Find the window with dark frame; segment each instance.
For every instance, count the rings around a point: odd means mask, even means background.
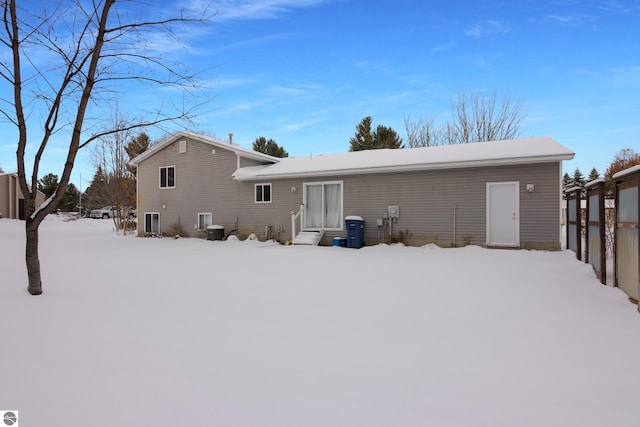
[[[272,199],[271,194],[271,184],[270,183],[266,184],[255,184],[255,203],[271,203]]]
[[[175,166],[167,166],[165,167],[160,167],[160,188],[175,188]]]
[[[159,234],[159,213],[149,212],[145,212],[144,217],[144,227],[145,233],[150,234]]]

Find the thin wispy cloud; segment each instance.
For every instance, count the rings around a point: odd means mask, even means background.
[[[598,75],[599,74],[595,71],[586,69],[580,69],[576,70],[576,72],[581,75],[593,77],[597,77]]]
[[[325,112],[324,111],[320,112],[316,112],[309,115],[302,120],[294,121],[287,121],[287,123],[282,126],[282,129],[289,131],[298,131],[305,128],[308,128],[323,122],[325,119]]]
[[[214,78],[209,80],[207,84],[208,87],[212,87],[218,89],[227,89],[232,88],[245,87],[250,85],[256,83],[256,80],[252,78],[243,78],[225,77],[220,78]]]
[[[242,0],[222,0],[216,3],[217,13],[218,20],[231,20],[264,19],[275,18],[293,9],[312,7],[320,5],[329,2],[326,0],[258,0],[254,1]]]
[[[267,88],[266,92],[269,96],[278,97],[278,98],[282,97],[286,97],[290,98],[293,97],[297,97],[309,95],[309,91],[303,89],[291,87],[276,86],[272,86]]]
[[[616,0],[605,0],[598,5],[599,9],[610,12],[615,12],[628,13],[634,9],[627,4],[623,4]]]
[[[478,68],[487,68],[491,65],[490,64],[485,58],[478,58],[473,60],[472,59],[471,64],[474,66]]]
[[[432,47],[429,51],[431,53],[440,53],[449,51],[455,46],[455,42],[448,42],[450,43],[446,43]]]
[[[234,43],[224,45],[213,50],[217,52],[225,51],[249,48],[271,43],[272,42],[294,37],[294,33],[275,33],[258,37],[254,37],[247,39],[241,40]]]
[[[472,65],[478,68],[486,68],[490,67],[494,65],[494,60],[508,55],[508,51],[494,51],[490,52],[481,53],[471,59],[470,61]]]
[[[623,85],[629,87],[640,87],[640,65],[629,65],[631,66],[617,67],[611,68],[610,70],[612,77],[614,83],[618,85]]]
[[[587,15],[546,15],[545,20],[549,22],[552,22],[568,26],[579,26],[593,21],[594,20],[591,16]]]
[[[480,38],[492,35],[499,34],[506,34],[510,31],[507,25],[499,21],[495,20],[489,20],[484,22],[470,26],[465,31],[465,35],[470,36],[476,38]]]

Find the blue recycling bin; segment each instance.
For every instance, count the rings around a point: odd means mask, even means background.
[[[345,219],[346,228],[347,232],[347,248],[362,248],[364,245],[364,219],[358,216],[347,216]]]
[[[332,246],[337,247],[346,247],[347,245],[347,239],[343,237],[334,237],[332,242]]]

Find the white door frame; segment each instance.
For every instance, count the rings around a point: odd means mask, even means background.
[[[486,182],[486,245],[496,247],[520,247],[520,223],[519,198],[520,194],[518,181],[509,181],[505,182]],[[504,197],[502,200],[497,200],[498,194],[491,191],[500,187],[504,188],[507,192],[499,195]],[[494,204],[492,210],[492,194],[494,194]],[[495,205],[498,201],[499,205]]]

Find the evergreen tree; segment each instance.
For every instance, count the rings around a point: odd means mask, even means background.
[[[144,152],[151,147],[151,143],[149,137],[146,133],[142,132],[138,137],[132,138],[128,144],[124,148],[130,160],[131,160]],[[136,168],[127,164],[127,170],[132,174],[130,175],[135,176]]]
[[[356,134],[350,140],[350,147],[349,151],[359,151],[375,149],[390,148],[395,149],[402,148],[402,140],[399,136],[396,131],[389,127],[378,125],[374,132],[371,131],[372,119],[370,116],[366,116],[356,127]]]
[[[46,199],[53,195],[56,190],[58,186],[58,175],[50,173],[40,179],[37,184],[38,190],[44,193]]]
[[[86,203],[84,207],[88,213],[92,209],[100,208],[104,206],[113,204],[108,177],[104,173],[102,167],[98,165],[92,181],[85,191],[86,199]]]
[[[378,148],[388,148],[395,149],[402,148],[402,140],[399,136],[396,131],[389,127],[378,125],[374,134],[374,145]]]
[[[570,188],[574,187],[573,186],[573,180],[570,175],[566,172],[565,173],[563,177],[562,185],[563,193]]]
[[[80,193],[76,187],[73,183],[69,183],[69,184],[58,206],[58,209],[63,212],[74,212],[78,211],[78,208]]]
[[[74,212],[78,210],[78,206],[80,194],[78,190],[73,183],[69,183],[58,205],[58,210],[64,212]],[[58,187],[58,176],[54,174],[50,173],[38,180],[38,190],[44,193],[46,199],[52,196]]]
[[[289,156],[287,151],[282,147],[281,147],[272,139],[267,140],[264,136],[259,136],[253,143],[253,150],[259,152],[276,157],[283,158]]]
[[[587,180],[587,182],[590,182],[596,180],[600,178],[600,175],[596,168],[594,166],[591,171]]]
[[[574,170],[573,181],[574,185],[583,189],[586,182],[584,177],[580,170],[577,167],[575,171]]]
[[[356,133],[354,137],[350,139],[350,151],[358,151],[374,149],[374,138],[371,129],[372,117],[367,115],[356,127]]]

